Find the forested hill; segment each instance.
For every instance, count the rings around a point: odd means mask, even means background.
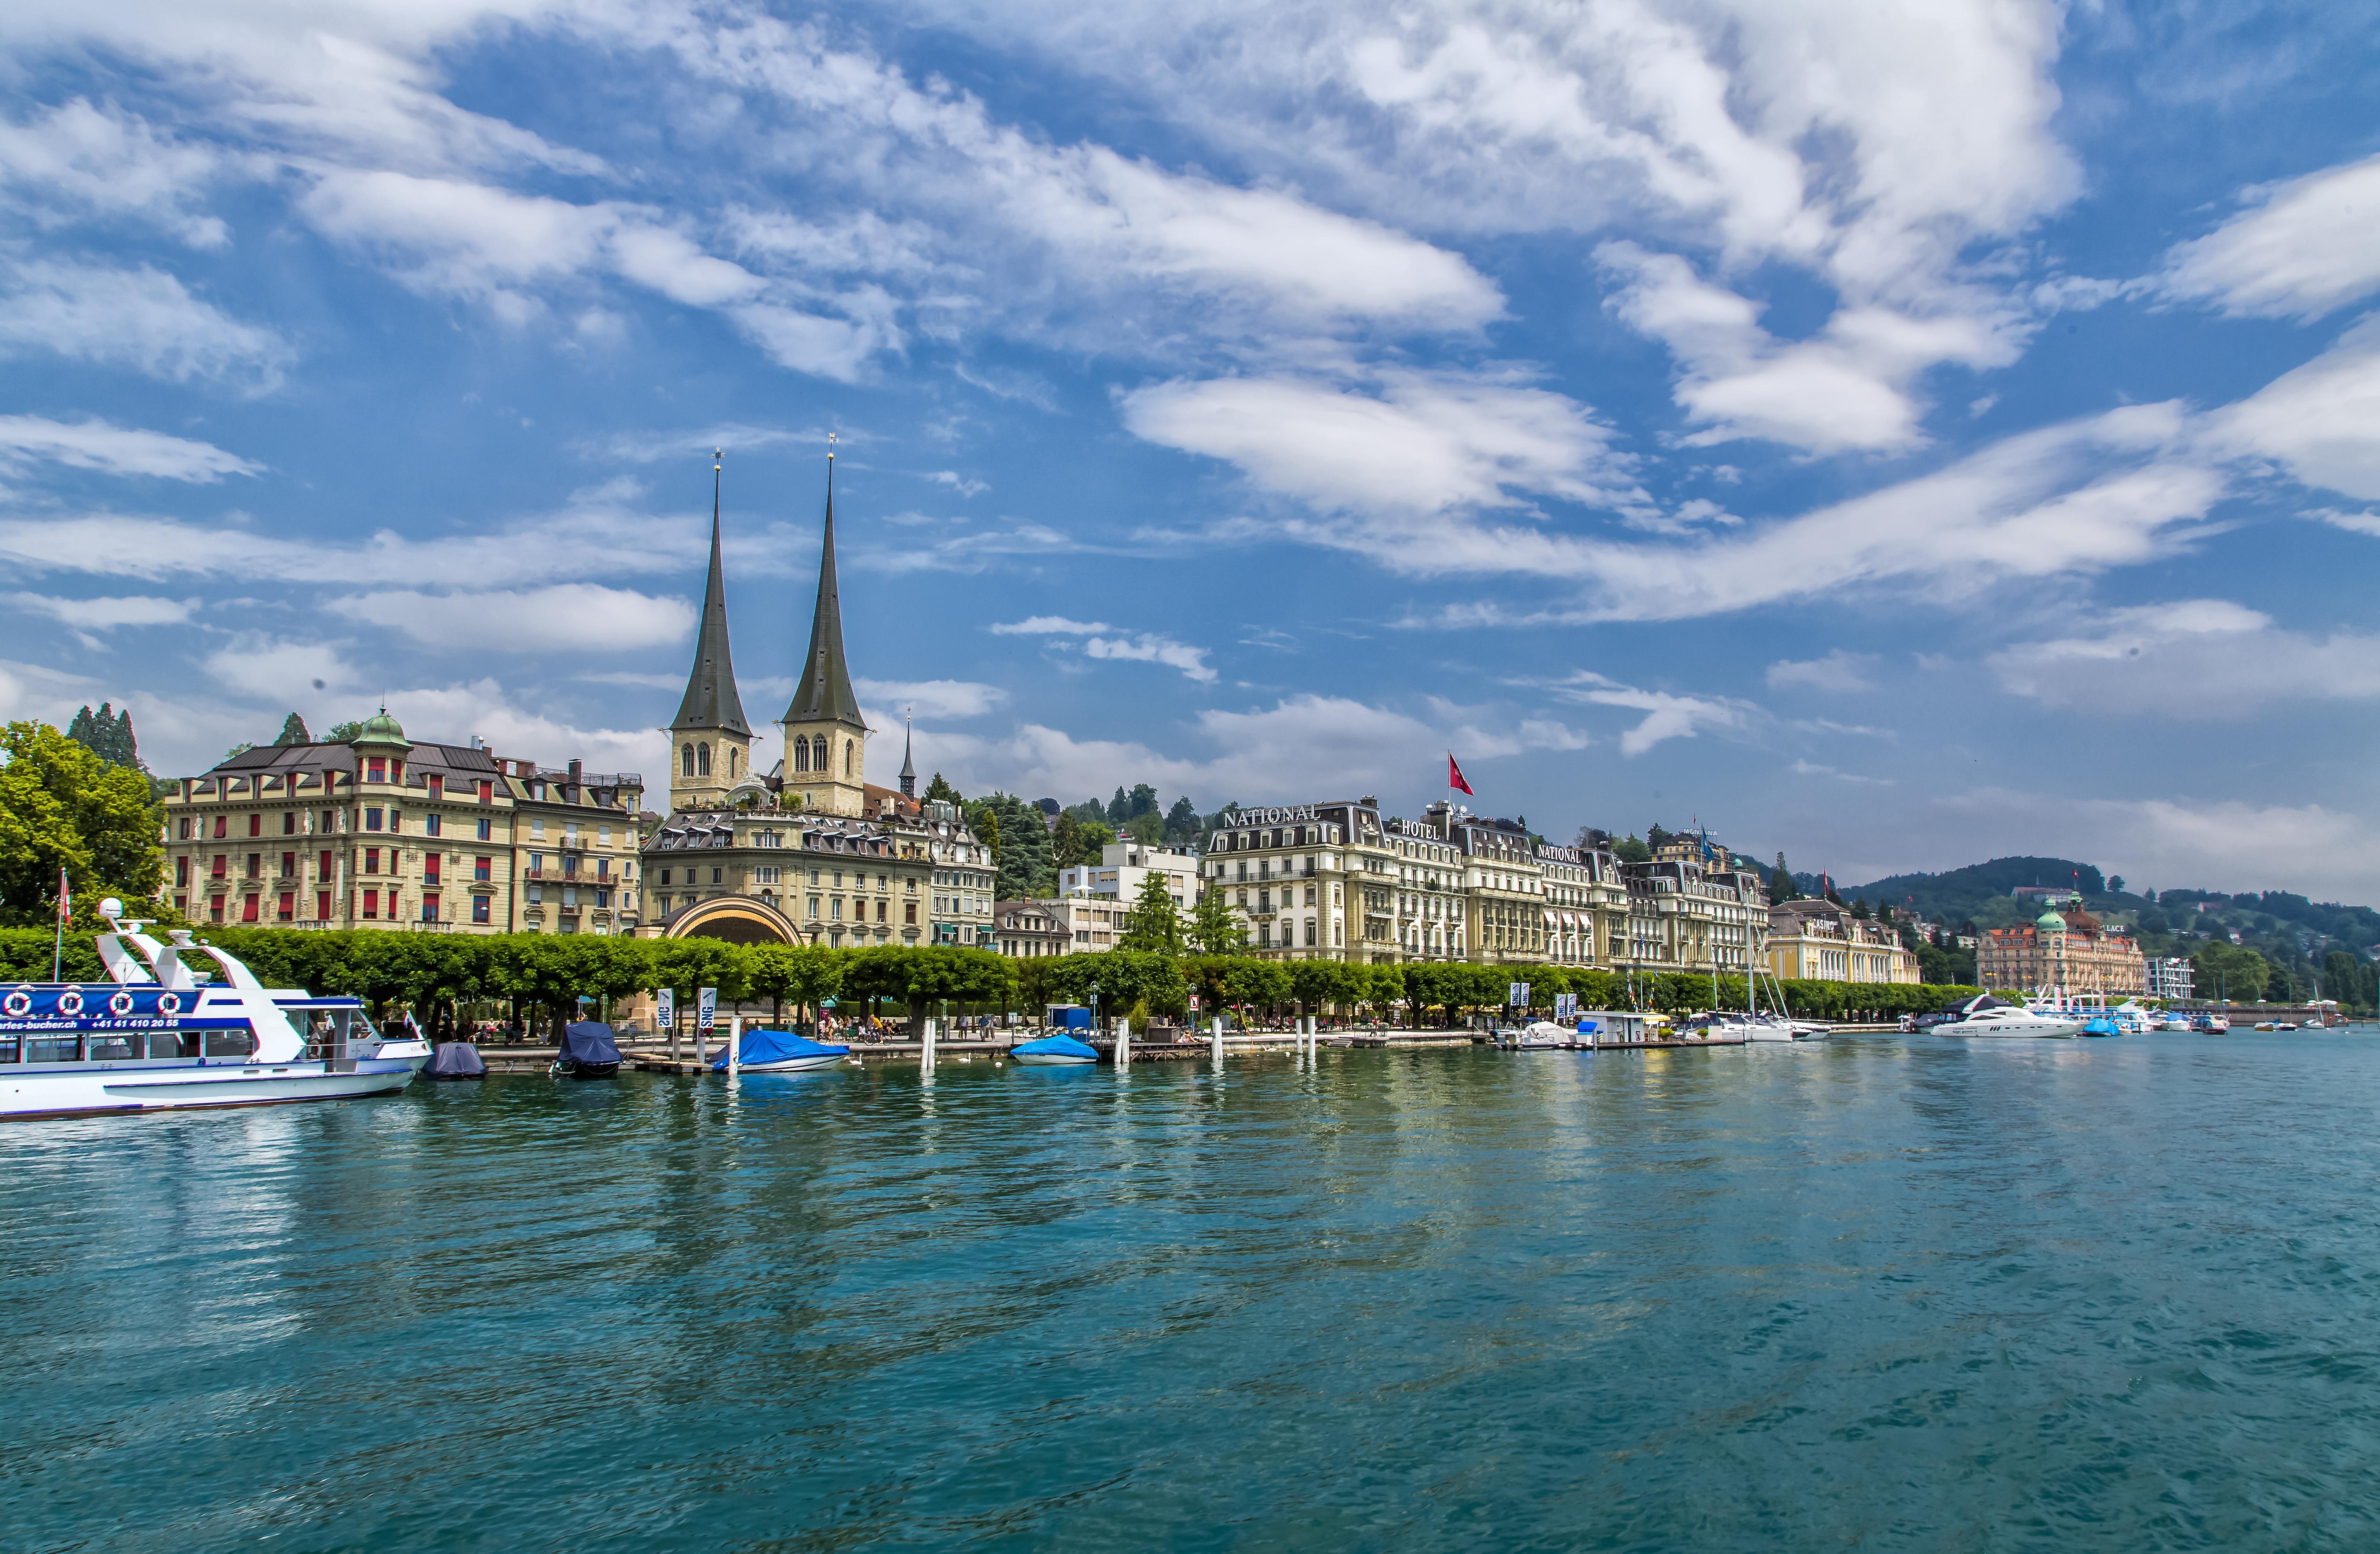
[[[1946,917],[1954,923],[1973,915],[1983,901],[2008,897],[2018,886],[2071,887],[2091,900],[2124,892],[2126,881],[2107,880],[2097,867],[2068,859],[2036,856],[2010,856],[1939,873],[1903,873],[1862,885],[1837,884],[1838,892],[1846,900],[1864,897],[1876,906],[1913,906],[1927,918]]]

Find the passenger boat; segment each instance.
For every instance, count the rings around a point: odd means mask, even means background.
[[[1098,1050],[1084,1042],[1062,1034],[1039,1038],[1016,1045],[1011,1050],[1010,1057],[1021,1066],[1074,1066],[1094,1064],[1098,1060]]]
[[[847,1045],[823,1044],[791,1031],[759,1029],[743,1032],[735,1049],[735,1067],[743,1074],[789,1073],[833,1067],[850,1055]],[[726,1072],[730,1066],[724,1047],[710,1066],[714,1072]]]
[[[2073,1038],[2082,1033],[2083,1020],[2012,1004],[1985,996],[1969,1002],[1959,1020],[1934,1025],[1932,1033],[1938,1036],[1984,1038],[2010,1037]]]
[[[183,929],[172,930],[164,944],[143,931],[146,922],[124,918],[122,903],[110,897],[100,904],[111,929],[94,938],[109,983],[24,983],[0,991],[0,1117],[22,1119],[339,1099],[403,1090],[431,1054],[419,1039],[387,1039],[377,1030],[356,998],[319,998],[300,989],[267,989],[240,961]]]

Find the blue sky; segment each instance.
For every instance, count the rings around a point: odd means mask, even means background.
[[[2380,120],[2368,7],[1737,1],[1677,6],[906,5],[810,10],[719,4],[18,2],[0,15],[0,554],[8,564],[0,713],[62,720],[85,700],[130,704],[154,770],[196,771],[297,708],[319,728],[385,698],[415,734],[658,775],[691,639],[713,444],[723,444],[735,653],[754,718],[779,712],[807,630],[826,433],[837,433],[848,644],[887,781],[913,706],[921,763],[961,783],[1072,801],[1141,779],[1208,807],[1372,794],[1407,812],[1437,795],[1451,747],[1488,808],[1549,832],[1683,824],[1852,880],[2022,851],[2076,855],[2143,884],[2380,896],[2380,833],[2371,816],[2380,510]]]

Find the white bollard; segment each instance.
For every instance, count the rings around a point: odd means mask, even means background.
[[[1212,1061],[1219,1070],[1223,1061],[1223,1036],[1224,1021],[1222,1016],[1217,1015],[1212,1019],[1210,1044]]]
[[[1131,1040],[1129,1017],[1117,1019],[1115,1029],[1115,1061],[1120,1070],[1127,1068],[1131,1060]]]
[[[929,1074],[934,1068],[936,1061],[936,1023],[932,1017],[927,1017],[923,1023],[922,1034],[921,1068]]]
[[[727,1041],[727,1074],[731,1079],[738,1076],[740,1064],[740,1036],[742,1020],[740,1015],[731,1015]]]

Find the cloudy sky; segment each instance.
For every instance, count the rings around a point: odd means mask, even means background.
[[[414,734],[660,777],[698,595],[713,445],[722,445],[735,652],[754,720],[780,713],[807,630],[827,433],[836,433],[848,642],[888,781],[913,707],[921,761],[962,784],[1072,800],[1142,779],[1207,807],[1373,794],[1405,812],[1439,795],[1451,747],[1488,808],[1551,832],[1685,825],[1851,880],[2021,851],[2077,855],[2143,883],[2380,898],[2372,778],[2380,685],[2380,111],[2369,7],[1961,0],[1434,5],[906,3],[811,9],[662,0],[18,0],[0,12],[0,554],[7,572],[0,712],[62,719],[86,699],[130,704],[154,770],[195,771],[298,709],[319,728],[385,699]]]

